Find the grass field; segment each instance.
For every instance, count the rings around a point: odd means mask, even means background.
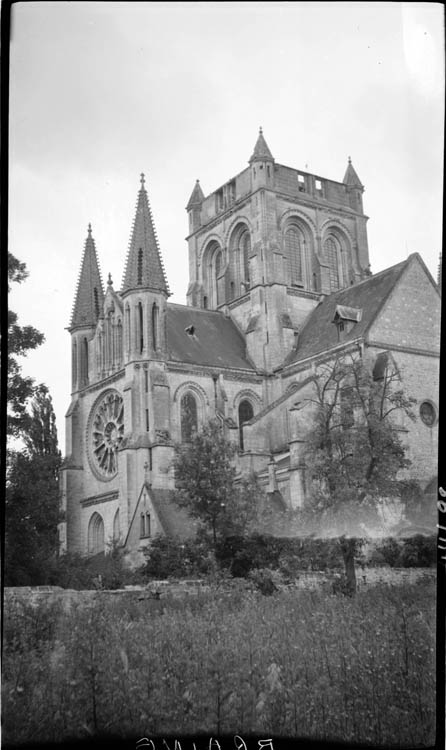
[[[258,593],[232,590],[209,592],[185,599],[148,600],[124,606],[117,596],[112,601],[63,613],[56,605],[33,608],[15,603],[4,616],[3,691],[3,743],[54,742],[104,735],[130,736],[256,734],[403,745],[428,745],[434,742],[435,714],[435,582],[427,579],[413,585],[375,587],[360,591],[354,599],[313,591],[282,591],[268,598]]]

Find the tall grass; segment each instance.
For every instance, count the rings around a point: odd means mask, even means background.
[[[66,613],[54,607],[45,610],[16,605],[5,612],[3,678],[3,739],[4,743],[47,742],[107,734],[123,736],[254,734],[319,738],[379,744],[432,745],[434,729],[434,653],[435,621],[433,581],[412,585],[363,590],[353,600],[313,591],[283,591],[269,598],[250,592],[206,592],[189,599],[146,600],[125,605],[116,599]]]

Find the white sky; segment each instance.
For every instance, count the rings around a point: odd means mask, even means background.
[[[64,415],[70,402],[70,337],[67,333],[88,223],[92,223],[104,283],[110,271],[116,288],[120,287],[141,172],[145,172],[152,208],[174,302],[184,303],[188,280],[186,203],[198,177],[206,195],[246,167],[261,125],[276,162],[342,181],[349,154],[363,184],[372,271],[376,273],[417,250],[436,279],[442,227],[444,81],[443,6],[435,3],[273,2],[126,2],[57,2],[19,2],[13,6],[10,79],[10,171],[9,226],[10,250],[29,267],[30,278],[11,292],[10,307],[18,312],[20,324],[32,324],[46,334],[46,343],[23,360],[23,371],[49,386],[55,406],[60,444],[64,451]]]

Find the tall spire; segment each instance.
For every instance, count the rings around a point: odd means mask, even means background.
[[[205,197],[201,187],[198,179],[197,179],[186,208],[187,210],[195,206],[201,205]]]
[[[88,224],[88,230],[75,297],[72,314],[70,328],[82,326],[95,326],[102,311],[104,299],[104,294],[102,281],[94,241],[92,234],[91,224]]]
[[[363,187],[361,182],[352,164],[351,158],[349,155],[348,160],[348,165],[343,179],[343,183],[349,186],[353,186],[362,188]]]
[[[142,287],[164,292],[168,295],[170,294],[154,225],[147,193],[145,186],[145,175],[141,173],[141,185],[138,195],[136,211],[124,274],[122,292]]]
[[[262,127],[260,127],[258,136],[257,141],[254,148],[254,151],[248,163],[258,160],[263,160],[268,159],[274,161],[274,159],[268,146],[263,135]]]

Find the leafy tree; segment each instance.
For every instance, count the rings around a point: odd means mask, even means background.
[[[200,519],[211,533],[214,547],[220,537],[244,533],[253,525],[257,516],[257,506],[260,492],[253,477],[236,483],[236,470],[233,464],[233,459],[237,449],[224,435],[218,422],[210,421],[200,432],[192,431],[188,442],[176,445],[174,464],[176,488],[176,502],[194,517]]]
[[[34,392],[34,379],[22,375],[21,368],[17,358],[21,356],[26,356],[27,352],[36,348],[44,342],[44,335],[32,326],[18,326],[18,316],[12,310],[8,310],[8,363],[7,370],[8,374],[7,391],[7,435],[16,437],[23,433],[29,423],[29,416],[26,409],[27,402]],[[23,282],[28,276],[25,263],[21,262],[10,253],[8,253],[8,293],[11,289],[10,284]]]
[[[23,452],[11,451],[8,456],[5,511],[6,530],[5,539],[5,585],[34,585],[44,583],[47,577],[49,563],[57,552],[57,526],[59,518],[59,498],[58,475],[61,460],[61,456],[57,446],[57,434],[51,398],[45,386],[39,386],[31,405],[31,414],[27,414],[28,431],[24,436],[26,447]]]
[[[379,521],[379,508],[387,499],[400,498],[410,482],[403,477],[411,462],[407,459],[395,419],[396,414],[404,414],[411,419],[415,419],[412,409],[415,400],[406,396],[401,388],[399,374],[388,357],[380,372],[371,373],[361,358],[345,354],[336,359],[333,363],[321,366],[315,378],[315,397],[308,400],[313,406],[313,422],[306,446],[306,477],[310,491],[312,509],[324,520],[333,523],[341,534],[341,544],[349,592],[353,593],[356,587],[355,581],[354,558],[361,544],[356,537],[361,534],[361,524]]]

